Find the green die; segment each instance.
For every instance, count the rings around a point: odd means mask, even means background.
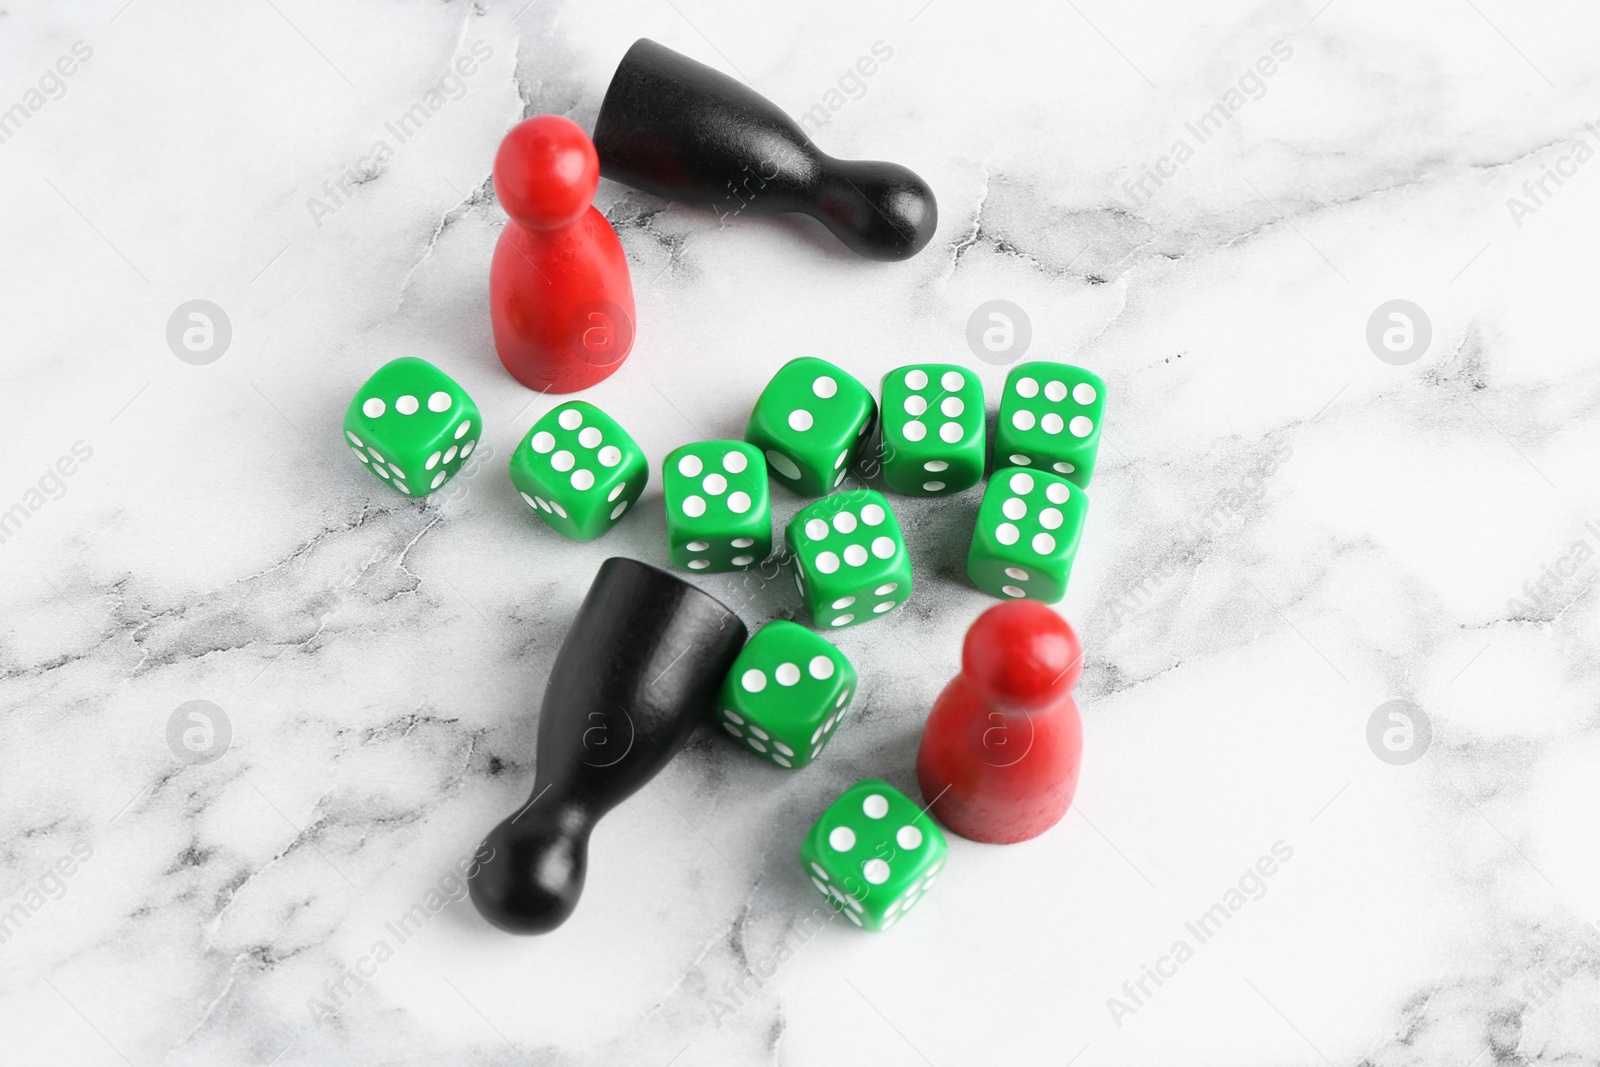
[[[745,439],[763,451],[773,476],[800,495],[819,496],[840,484],[865,441],[877,407],[865,386],[841,369],[821,359],[802,357],[786,363],[767,384],[757,401],[746,428]]]
[[[1030,598],[1049,604],[1060,600],[1065,593],[1084,524],[1088,503],[1086,492],[1063,476],[1014,467],[996,471],[985,490],[969,552],[968,575],[978,587],[998,598]]]
[[[574,541],[589,541],[607,532],[639,497],[648,481],[648,464],[641,449],[622,427],[598,407],[583,401],[569,401],[550,410],[535,423],[513,453],[510,464],[511,480],[526,504],[555,531]]]
[[[440,369],[417,357],[401,357],[383,365],[363,384],[350,403],[343,422],[344,433],[356,456],[373,474],[407,496],[426,496],[458,472],[478,442],[482,429],[478,408],[464,390]]]
[[[722,571],[745,568],[768,557],[771,547],[770,495],[766,464],[759,450],[741,441],[704,441],[684,445],[669,454],[663,464],[663,486],[671,561],[677,566],[698,571]]]
[[[869,778],[850,787],[817,819],[801,845],[800,856],[805,873],[834,908],[858,927],[876,931],[890,929],[927,891],[945,862],[947,847],[942,831],[916,804],[886,782]]]
[[[723,729],[742,745],[782,768],[802,768],[817,758],[831,739],[857,687],[857,674],[847,659],[825,639],[793,621],[775,620],[762,627],[744,647],[727,676],[719,696],[716,715]]]
[[[898,524],[883,494],[865,488],[830,495],[797,512],[786,528],[786,540],[794,557],[795,579],[813,624],[837,628],[870,620],[899,606],[910,596],[913,572]]]
[[[1103,381],[1090,371],[1056,362],[1032,362],[1018,365],[1009,373],[1001,401],[995,437],[995,464],[1029,466],[1065,475],[1080,487],[1087,487],[1093,475],[1101,427],[1105,389]]]
[[[985,408],[981,382],[974,373],[949,364],[921,364],[896,368],[882,379],[882,419],[883,481],[895,491],[913,495],[939,495],[963,491],[982,481],[986,446]]]

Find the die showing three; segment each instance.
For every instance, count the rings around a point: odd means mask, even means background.
[[[468,394],[442,370],[417,357],[401,357],[383,365],[358,390],[347,409],[343,424],[344,434],[355,455],[375,476],[406,496],[424,496],[440,487],[460,469],[475,447],[483,430],[478,409]]]
[[[835,733],[858,687],[857,673],[846,657],[828,641],[807,628],[785,620],[775,620],[760,628],[740,653],[720,690],[716,716],[722,728],[737,744],[785,770],[805,767],[818,757]]]

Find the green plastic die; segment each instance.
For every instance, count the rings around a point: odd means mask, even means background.
[[[1083,488],[1089,485],[1095,465],[1102,421],[1105,387],[1099,376],[1081,368],[1056,362],[1032,362],[1018,365],[1009,373],[1001,401],[995,437],[995,459],[996,465],[1027,466],[1064,475]]]
[[[947,846],[942,830],[915,803],[887,783],[870,777],[850,787],[816,820],[800,847],[800,858],[806,875],[836,910],[856,926],[875,931],[887,930],[902,918],[930,888],[945,862]]]
[[[816,626],[836,628],[868,621],[895,609],[909,597],[912,587],[912,568],[898,523],[883,494],[864,489],[833,494],[798,511],[786,528],[786,541],[794,556],[795,578],[807,611]]]
[[[697,571],[724,571],[746,568],[767,558],[771,550],[770,493],[765,462],[759,450],[745,442],[720,440],[689,443],[668,454],[663,465],[663,489],[671,560],[674,565]]]
[[[782,768],[803,768],[817,758],[833,736],[857,687],[857,674],[847,658],[824,638],[793,622],[778,620],[763,625],[744,647],[730,671],[719,695],[716,715],[724,731],[749,750]]]
[[[899,492],[914,495],[940,495],[960,492],[982,481],[986,448],[986,420],[982,385],[976,374],[957,366],[945,364],[917,364],[898,368],[885,375],[882,382],[881,430],[883,461],[882,474],[886,485]]]
[[[866,387],[841,369],[821,359],[802,357],[786,363],[773,377],[758,398],[746,428],[745,439],[763,451],[774,478],[804,496],[821,496],[840,484],[865,443],[877,407]]]
[[[374,475],[407,496],[424,496],[440,487],[461,468],[480,438],[482,427],[478,409],[468,394],[444,372],[421,358],[401,357],[383,365],[361,386],[350,403],[343,422],[345,436],[356,456]]]
[[[968,575],[980,589],[1002,599],[1030,598],[1049,604],[1060,600],[1065,593],[1083,529],[1088,505],[1087,493],[1064,476],[1012,466],[995,472],[985,490],[969,552]]]
[[[527,506],[553,529],[573,541],[589,541],[609,531],[640,496],[648,480],[648,464],[642,450],[625,430],[601,409],[584,401],[569,401],[550,410],[535,423],[513,453],[510,464],[511,480]]]

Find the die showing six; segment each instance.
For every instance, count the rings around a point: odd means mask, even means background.
[[[863,489],[832,494],[798,511],[786,527],[785,536],[794,558],[795,578],[807,611],[815,625],[836,628],[872,620],[905,602],[912,589],[912,567],[898,524],[884,495],[873,490]]]
[[[440,369],[417,357],[401,357],[383,365],[358,389],[344,416],[343,431],[357,458],[379,478],[407,496],[424,496],[440,487],[459,470],[476,445],[483,429],[477,407],[465,391]]]
[[[1089,370],[1061,363],[1039,361],[1020,364],[1009,373],[1002,395],[995,436],[995,463],[1054,471],[1086,489],[1092,477],[1097,454],[1105,389],[1103,381]]]
[[[745,432],[745,440],[762,450],[775,479],[803,496],[820,496],[838,486],[865,444],[877,407],[867,387],[838,367],[818,358],[800,357],[785,364],[766,385],[753,408]]]
[[[768,557],[771,548],[770,492],[766,464],[759,450],[743,441],[701,441],[682,446],[667,455],[663,465],[663,488],[670,555],[674,565],[697,571],[724,571],[746,568]]]
[[[569,401],[550,410],[535,423],[513,453],[510,464],[510,478],[526,504],[559,534],[576,541],[589,541],[607,532],[639,497],[648,481],[648,464],[640,447],[613,419],[595,405],[582,401]]]
[[[783,619],[766,623],[747,643],[730,670],[719,695],[716,716],[724,731],[741,745],[779,767],[799,769],[816,760],[834,734],[857,688],[857,673],[846,657],[824,638],[798,624]]]
[[[950,364],[919,364],[896,368],[883,377],[881,391],[882,477],[890,488],[909,495],[940,495],[960,492],[982,481],[986,451],[986,415],[981,381],[972,372]]]
[[[886,782],[868,777],[845,790],[818,818],[800,845],[800,859],[806,875],[828,902],[856,926],[876,931],[889,929],[927,892],[944,863],[948,848],[942,831],[915,803]]]
[[[996,597],[1056,603],[1064,596],[1084,524],[1088,502],[1086,492],[1063,476],[1036,469],[1013,467],[996,471],[985,490],[969,551],[967,568],[970,579],[981,589]]]

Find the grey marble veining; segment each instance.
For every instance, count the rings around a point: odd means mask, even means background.
[[[106,2],[13,5],[0,15],[0,290],[0,747],[0,1059],[9,1064],[1258,1064],[1584,1064],[1600,1057],[1600,804],[1596,579],[1600,574],[1600,372],[1593,327],[1600,178],[1595,13],[1568,5],[1484,3],[833,3],[764,7],[718,2]],[[505,476],[508,451],[548,406],[502,372],[488,331],[486,268],[503,219],[487,177],[498,138],[523,115],[553,110],[591,127],[615,61],[645,35],[748,81],[806,123],[829,153],[911,165],[937,190],[941,228],[925,252],[902,265],[859,261],[810,220],[716,217],[603,181],[598,201],[628,250],[641,325],[629,364],[586,396],[627,426],[655,462],[687,439],[738,435],[758,388],[785,359],[817,354],[870,382],[905,361],[964,361],[983,376],[992,413],[1007,368],[968,349],[968,319],[986,300],[1012,301],[1031,323],[1030,356],[1088,365],[1107,380],[1107,422],[1084,545],[1062,611],[1084,638],[1085,771],[1073,811],[1036,842],[1001,848],[956,840],[938,890],[882,937],[831,924],[794,860],[801,834],[839,789],[870,773],[912,792],[919,728],[985,598],[963,576],[978,495],[895,501],[918,577],[906,608],[836,637],[863,677],[855,714],[816,767],[786,775],[701,730],[659,778],[600,825],[582,907],[555,935],[510,939],[477,919],[460,876],[482,834],[526,797],[542,680],[595,567],[610,554],[665,561],[659,479],[619,529],[590,545],[567,544],[527,514]],[[434,360],[475,396],[487,429],[469,470],[427,501],[403,501],[355,468],[338,441],[343,406],[372,368],[403,353]],[[166,340],[173,310],[201,298],[223,309],[232,340],[213,363],[182,362]],[[700,581],[753,625],[798,611],[792,583],[715,574]],[[1428,347],[1378,358],[1368,320],[1395,299],[1422,309]],[[849,76],[860,56],[887,53],[869,77]],[[802,503],[777,490],[778,524]]]

